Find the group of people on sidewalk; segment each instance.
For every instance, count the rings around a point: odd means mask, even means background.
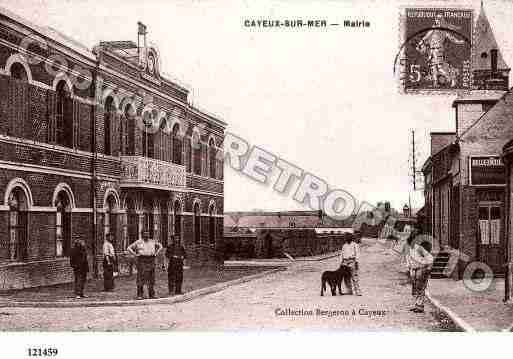
[[[156,258],[163,248],[162,244],[152,238],[149,232],[143,232],[143,238],[136,241],[127,247],[127,252],[136,258],[137,278],[136,276],[137,299],[143,299],[144,295],[144,286],[147,286],[148,294],[148,298],[155,298],[155,280]],[[182,294],[183,274],[184,261],[186,258],[186,251],[178,236],[173,236],[166,249],[165,255],[168,260],[168,283],[169,295],[175,295]],[[85,241],[80,239],[75,242],[70,254],[70,264],[73,269],[74,275],[74,293],[77,299],[85,297],[84,292],[84,288],[89,268]],[[117,257],[112,242],[112,236],[108,235],[105,240],[103,246],[103,269],[104,291],[113,291],[115,287],[114,279],[118,270],[118,264]]]

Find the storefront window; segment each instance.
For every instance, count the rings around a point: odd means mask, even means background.
[[[491,207],[490,212],[490,242],[492,245],[496,245],[500,244],[501,221],[501,212],[500,207]]]
[[[501,210],[499,206],[492,206],[479,206],[479,230],[480,240],[481,244],[486,245],[500,245],[501,223]]]
[[[479,207],[479,225],[481,244],[489,244],[489,208],[487,207]]]

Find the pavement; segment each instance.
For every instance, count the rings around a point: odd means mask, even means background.
[[[219,291],[181,303],[122,307],[58,308],[0,308],[0,329],[5,330],[77,331],[204,330],[236,330],[247,329],[254,330],[269,329],[280,330],[333,329],[346,330],[437,331],[454,329],[434,306],[428,305],[424,314],[416,314],[408,311],[412,304],[411,289],[402,275],[397,271],[399,259],[382,245],[370,240],[362,246],[360,265],[360,277],[363,296],[320,296],[320,275],[325,270],[333,270],[339,266],[338,257],[315,261],[295,261],[284,270],[224,288]]]
[[[504,293],[504,279],[493,279],[491,286],[487,290],[479,292],[473,291],[467,288],[462,280],[458,281],[451,279],[432,279],[429,283],[429,294],[435,301],[452,312],[451,316],[456,320],[466,325],[469,331],[501,331],[505,330],[510,331],[513,324],[513,303],[503,303]]]
[[[0,293],[0,307],[11,306],[24,306],[53,307],[76,306],[123,305],[133,305],[139,303],[136,299],[135,274],[128,276],[122,276],[115,279],[115,290],[110,292],[103,291],[103,279],[88,279],[85,289],[86,299],[75,299],[73,292],[73,283],[68,283]],[[203,293],[204,289],[224,283],[238,282],[242,278],[260,274],[272,268],[265,266],[257,267],[234,267],[223,270],[192,268],[184,270],[184,282],[181,290],[190,298],[190,293]],[[154,303],[171,303],[176,301],[176,297],[168,298],[167,270],[158,267],[156,271],[155,290],[157,299],[147,299],[141,304]]]

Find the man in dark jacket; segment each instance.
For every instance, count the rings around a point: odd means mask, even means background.
[[[86,248],[84,240],[76,240],[70,254],[70,264],[73,269],[74,273],[74,292],[77,299],[85,297],[84,292],[84,288],[89,268]]]
[[[174,236],[171,241],[167,248],[166,252],[166,256],[169,260],[168,269],[168,287],[170,295],[175,295],[182,294],[183,272],[184,259],[186,259],[186,252],[184,247],[181,243],[179,236]]]

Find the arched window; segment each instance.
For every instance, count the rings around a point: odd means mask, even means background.
[[[215,147],[214,139],[211,138],[209,142],[209,173],[211,178],[216,178],[216,171],[217,151]]]
[[[108,97],[105,102],[104,123],[104,153],[108,155],[112,155],[112,134],[113,122],[115,119],[115,106],[114,101],[112,97]]]
[[[71,96],[71,92],[64,80],[62,80],[57,84],[56,93],[56,116],[55,137],[57,144],[67,147],[73,148],[73,102]]]
[[[168,207],[167,200],[162,200],[160,206],[160,239],[161,243],[163,246],[167,246],[168,240],[168,219],[169,221],[168,212]]]
[[[142,142],[143,156],[153,158],[155,157],[154,148],[154,142],[153,119],[153,115],[148,111],[143,114],[143,122],[144,126],[142,136]]]
[[[10,70],[11,72],[11,78],[21,81],[26,82],[28,82],[28,75],[23,65],[19,63],[13,63]]]
[[[24,192],[19,188],[15,188],[9,195],[8,203],[9,207],[9,244],[8,259],[15,261],[21,261],[27,259],[27,210],[28,208],[27,199]]]
[[[209,240],[210,244],[215,244],[216,238],[216,228],[215,207],[213,203],[209,208]]]
[[[194,240],[195,244],[200,244],[201,242],[201,213],[199,203],[195,203],[194,206],[194,210],[193,214],[194,221],[193,225],[194,229]]]
[[[106,239],[110,235],[111,235],[113,247],[117,248],[116,243],[117,245],[117,234],[116,225],[117,225],[115,212],[116,206],[116,201],[113,195],[108,195],[106,202],[106,206],[104,216],[104,238]]]
[[[186,154],[185,152],[186,158],[186,171],[190,173],[192,173],[193,172],[192,167],[193,158],[193,154],[192,137],[188,137],[190,138],[187,138],[186,146]]]
[[[70,199],[68,195],[65,191],[60,191],[55,202],[56,211],[55,232],[56,244],[55,242],[56,250],[56,256],[59,257],[64,256],[68,256],[71,246],[71,203]]]
[[[180,133],[180,129],[178,124],[173,125],[172,134],[172,143],[173,149],[172,158],[172,162],[176,164],[182,164],[182,141]]]
[[[200,137],[198,133],[193,133],[192,141],[191,144],[192,148],[191,149],[193,160],[193,170],[194,174],[201,175],[202,158],[201,153],[201,144]]]
[[[124,114],[125,120],[121,131],[120,132],[123,138],[121,139],[122,147],[124,146],[124,149],[122,149],[122,153],[126,155],[135,155],[135,136],[136,122],[135,117],[136,113],[134,108],[132,105],[128,104],[125,108]]]
[[[158,134],[156,134],[158,137],[158,154],[157,159],[164,161],[170,161],[169,154],[170,150],[169,145],[169,136],[166,131],[166,129],[167,123],[165,118],[161,118],[159,128]]]
[[[151,238],[155,237],[154,236],[154,226],[153,205],[152,200],[149,198],[144,198],[143,205],[143,227],[142,232],[149,232]]]
[[[126,202],[127,208],[127,221],[128,243],[125,245],[127,246],[137,240],[138,240],[139,226],[138,214],[137,214],[134,200],[131,198],[127,198]]]
[[[181,206],[179,200],[176,200],[174,203],[174,234],[181,237],[182,232],[181,217]],[[182,238],[182,243],[184,243],[183,240]]]

